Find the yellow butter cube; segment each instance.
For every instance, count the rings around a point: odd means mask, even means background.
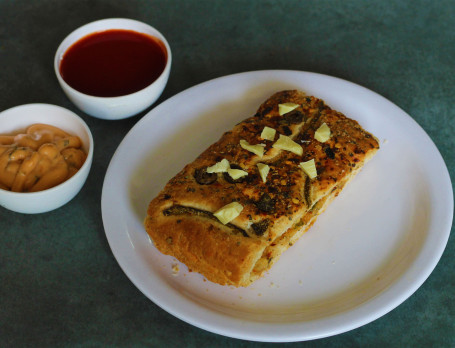
[[[216,216],[221,223],[226,224],[230,222],[240,215],[241,211],[243,210],[243,206],[239,203],[237,202],[233,202],[231,203],[226,205],[221,208],[212,215]]]
[[[280,104],[278,105],[279,109],[279,114],[280,116],[285,114],[295,109],[300,105],[298,104],[292,103],[288,102],[290,103],[286,103]]]
[[[288,136],[280,135],[279,139],[271,146],[278,149],[286,150],[294,153],[298,155],[302,155],[303,154],[303,150],[302,146],[295,142],[290,138]]]
[[[267,176],[270,170],[270,167],[268,165],[261,163],[257,163],[257,165],[260,175],[264,184],[266,181]]]
[[[242,148],[253,153],[257,155],[261,158],[263,157],[264,150],[265,144],[260,144],[252,145],[247,142],[247,141],[242,139],[241,141],[240,139],[240,144]]]
[[[327,141],[330,138],[331,134],[331,133],[330,129],[326,123],[323,123],[316,131],[314,137],[317,140],[323,143]]]
[[[265,126],[260,136],[262,139],[267,140],[273,141],[275,137],[276,131],[275,129]]]
[[[314,159],[312,159],[310,160],[305,162],[301,162],[299,165],[303,170],[310,178],[310,179],[314,179],[317,175],[317,170],[316,168]]]

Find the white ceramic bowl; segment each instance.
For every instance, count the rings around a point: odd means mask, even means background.
[[[23,131],[29,126],[36,123],[43,123],[55,126],[73,135],[78,135],[83,144],[83,148],[87,155],[86,161],[76,174],[64,182],[54,187],[42,191],[26,193],[14,192],[0,189],[0,205],[10,210],[22,213],[32,214],[50,211],[60,207],[68,202],[80,191],[86,180],[90,170],[92,162],[94,147],[93,137],[86,123],[78,116],[74,113],[64,108],[58,106],[47,104],[28,104],[11,108],[0,113],[0,134],[16,134]]]
[[[135,20],[119,18],[113,18],[92,22],[77,29],[67,36],[60,45],[57,50],[54,60],[54,67],[57,78],[63,90],[68,97],[79,109],[92,116],[103,119],[114,120],[121,119],[133,116],[144,110],[156,101],[163,91],[167,83],[171,67],[172,59],[171,50],[169,45],[165,38],[159,31],[147,24]],[[110,29],[124,29],[131,30],[153,36],[162,41],[167,51],[167,62],[164,70],[157,80],[147,87],[137,92],[123,96],[115,97],[98,97],[85,94],[78,91],[73,88],[66,83],[61,76],[59,68],[62,58],[66,50],[73,44],[83,37],[89,34]]]

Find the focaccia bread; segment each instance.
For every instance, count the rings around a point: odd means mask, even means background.
[[[165,254],[172,255],[193,271],[199,272],[209,280],[222,285],[247,286],[260,277],[277,261],[282,252],[294,244],[299,237],[314,223],[316,218],[339,193],[344,186],[379,149],[378,141],[373,135],[363,130],[357,122],[330,108],[322,100],[295,90],[277,92],[262,104],[255,115],[236,125],[168,182],[162,191],[149,204],[145,221],[145,228],[158,250]],[[267,132],[263,133],[265,127],[277,130],[275,135]]]

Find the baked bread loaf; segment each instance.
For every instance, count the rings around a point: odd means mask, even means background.
[[[278,260],[281,253],[294,244],[299,237],[314,223],[316,218],[379,148],[378,140],[371,134],[362,129],[357,122],[330,108],[322,100],[295,90],[277,92],[262,104],[255,115],[236,125],[168,182],[164,188],[149,205],[145,222],[145,228],[158,250],[165,254],[172,255],[193,271],[199,272],[209,280],[222,285],[247,286],[260,277]]]

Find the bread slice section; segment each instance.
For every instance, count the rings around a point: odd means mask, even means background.
[[[247,286],[260,277],[278,260],[280,255],[296,241],[314,222],[318,216],[379,148],[378,141],[355,121],[332,109],[320,99],[295,90],[277,92],[262,104],[255,115],[236,125],[167,183],[159,195],[150,202],[144,227],[159,251],[175,257],[188,266],[190,270],[201,273],[209,280],[222,285]],[[226,221],[221,220],[217,212],[224,207],[233,204],[241,210]],[[262,138],[265,127],[275,130],[275,136]],[[314,163],[314,174],[301,167],[304,162]],[[258,168],[265,166],[269,170],[261,173]],[[220,170],[221,164],[228,164],[228,169]]]

